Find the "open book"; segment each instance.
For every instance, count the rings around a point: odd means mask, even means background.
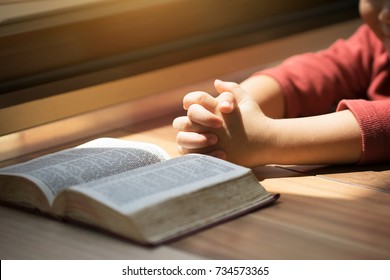
[[[46,155],[23,163],[0,169],[0,201],[37,209],[42,212],[69,220],[83,223],[106,230],[141,243],[157,244],[237,216],[273,202],[278,196],[269,193],[261,186],[251,170],[228,162],[204,155],[188,155],[170,159],[165,151],[157,146],[151,144],[108,138],[100,138],[77,147]]]

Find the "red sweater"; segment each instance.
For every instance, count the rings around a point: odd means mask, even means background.
[[[262,71],[255,74],[266,74],[271,76],[279,82],[285,95],[286,111],[286,117],[293,117],[306,116],[330,113],[338,102],[337,111],[348,109],[353,113],[360,126],[362,135],[362,156],[360,160],[362,164],[390,161],[390,62],[389,57],[382,43],[367,26],[363,25],[347,40],[339,40],[327,49],[316,53],[308,53],[291,57],[277,67]]]

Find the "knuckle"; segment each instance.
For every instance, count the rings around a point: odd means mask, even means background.
[[[179,132],[176,137],[176,142],[177,140],[178,145],[185,149],[195,149],[202,148],[208,145],[208,140],[206,136],[200,133],[188,132]]]
[[[193,117],[195,117],[198,110],[197,106],[198,108],[197,104],[192,104],[188,109],[187,113],[187,117],[191,120],[195,118]]]
[[[185,150],[180,146],[177,146],[177,152],[182,155],[184,155],[185,154]]]
[[[174,118],[173,124],[172,124],[174,128],[180,131],[184,129],[182,128],[186,126],[186,124],[188,117],[182,116],[183,117],[179,117],[175,119]]]
[[[179,131],[176,136],[176,141],[181,147],[182,145],[180,144],[182,144],[184,137],[184,135],[182,131]]]
[[[187,94],[183,100],[184,107],[187,109],[192,105],[198,104],[206,108],[213,109],[217,104],[217,103],[213,96],[206,92],[200,91],[196,91],[198,92],[194,92]]]
[[[191,92],[186,95],[183,100],[183,103],[188,106],[192,105],[190,104],[195,104],[201,102],[206,97],[204,97],[206,93],[204,92],[197,91],[195,92]]]
[[[191,121],[187,118],[188,119],[183,120],[180,127],[180,130],[185,131],[190,131],[192,130],[192,126]]]
[[[206,93],[203,92],[201,93],[197,96],[198,100],[197,98],[197,104],[204,104],[204,105],[208,104],[209,99],[209,95]]]

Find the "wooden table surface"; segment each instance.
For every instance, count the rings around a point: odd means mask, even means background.
[[[332,167],[310,166],[264,166],[255,168],[254,172],[263,186],[269,191],[282,194],[280,200],[271,206],[167,244],[153,248],[148,248],[102,233],[85,228],[55,221],[39,215],[0,205],[0,255],[1,259],[166,259],[367,259],[390,259],[390,165],[359,167],[353,166]],[[170,115],[152,122],[142,123],[101,135],[158,144],[172,156],[177,156],[175,140],[176,131],[170,126],[174,116]]]

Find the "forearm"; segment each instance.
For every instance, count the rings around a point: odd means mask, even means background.
[[[283,118],[285,109],[284,98],[281,87],[277,81],[271,77],[266,75],[257,75],[249,78],[242,82],[240,85],[243,89],[251,95],[251,96],[261,108],[264,114],[272,118]]]
[[[245,81],[246,90],[231,82],[215,81],[216,88],[221,94],[230,92],[230,97],[226,96],[225,101],[229,99],[235,102],[235,109],[228,113],[220,111],[215,114],[209,112],[210,108],[215,111],[219,102],[210,96],[197,93],[193,94],[186,99],[200,102],[187,102],[188,111],[187,116],[175,119],[173,126],[179,130],[177,139],[181,153],[208,153],[219,152],[218,156],[232,162],[250,167],[268,164],[346,164],[357,163],[361,157],[362,143],[361,129],[353,114],[348,110],[340,111],[335,113],[303,118],[287,119],[276,119],[264,114],[258,102],[246,91],[250,87],[252,82],[259,82],[259,80]],[[217,120],[220,125],[215,125]]]
[[[268,152],[268,159],[269,163],[287,164],[346,164],[355,163],[359,161],[361,154],[362,141],[360,128],[354,116],[349,110],[323,115],[305,118],[289,119],[273,120],[273,136],[274,140]]]

